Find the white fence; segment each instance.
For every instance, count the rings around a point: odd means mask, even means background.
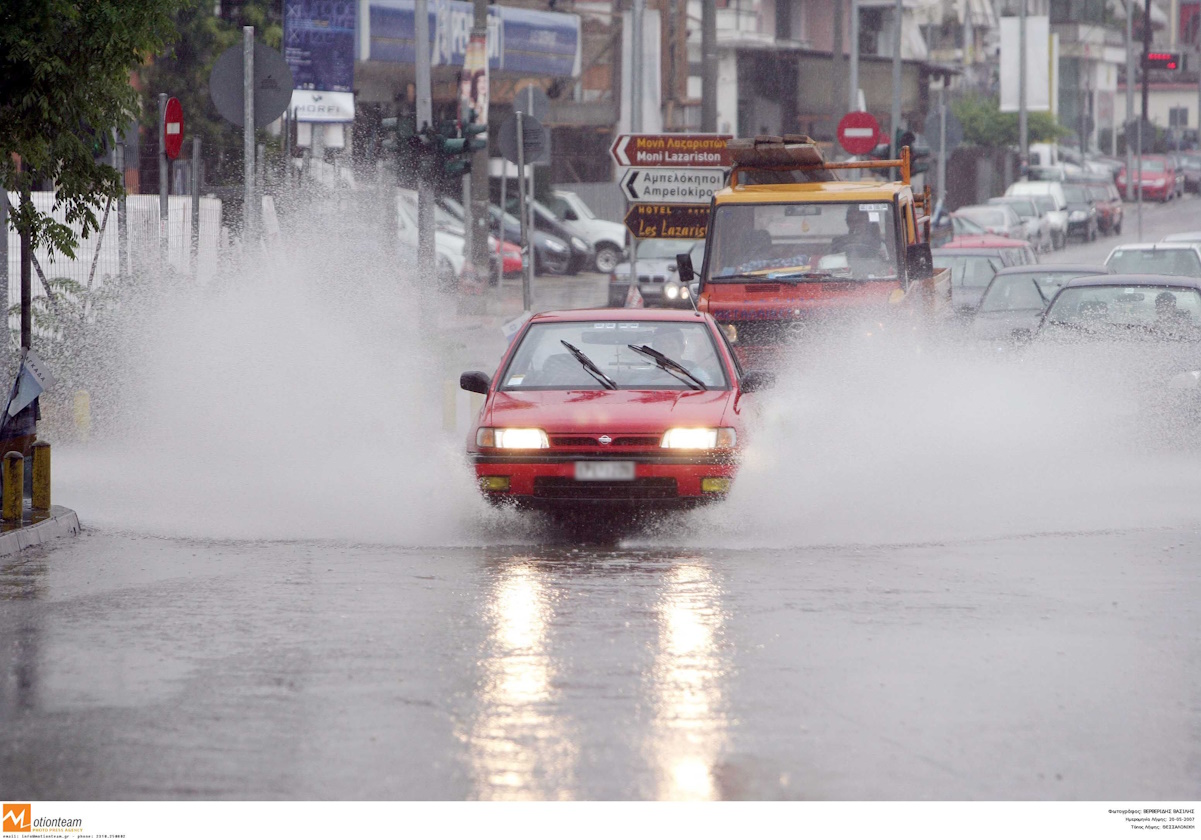
[[[102,236],[99,231],[79,240],[73,260],[60,253],[52,256],[46,247],[35,248],[35,256],[47,279],[66,277],[86,286],[94,260],[96,264],[92,286],[102,286],[106,278],[120,274],[117,201],[113,200]],[[132,265],[155,265],[159,262],[158,249],[159,199],[157,195],[131,195],[126,198],[129,247]],[[168,262],[177,272],[191,274],[190,247],[192,224],[191,196],[170,196],[168,206]],[[199,280],[206,281],[216,275],[221,237],[222,208],[220,199],[202,197],[200,201],[199,247],[196,273]],[[20,299],[20,238],[16,231],[9,229],[8,234],[9,302],[14,303]],[[65,211],[54,208],[54,192],[36,192],[31,196],[35,206],[40,212],[51,214],[56,221],[65,222]],[[40,297],[45,292],[34,270],[33,294]],[[102,202],[95,210],[98,222],[103,222],[104,206]],[[9,193],[10,208],[14,208],[19,200],[17,194]],[[80,225],[71,225],[78,235]]]

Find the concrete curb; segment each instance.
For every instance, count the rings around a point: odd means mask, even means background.
[[[35,517],[30,509],[26,507],[22,524],[18,526],[5,525],[0,534],[0,557],[15,554],[25,549],[49,542],[59,537],[79,535],[80,525],[76,512],[67,508],[53,505],[47,514]]]

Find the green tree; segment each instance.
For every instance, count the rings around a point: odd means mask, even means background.
[[[24,201],[11,209],[10,224],[23,233],[28,232],[33,241],[73,257],[77,239],[71,225],[78,225],[86,234],[99,228],[94,207],[106,197],[117,197],[124,191],[119,172],[95,159],[95,141],[123,129],[140,113],[138,94],[130,83],[131,74],[150,56],[163,50],[174,34],[171,18],[180,0],[5,0],[0,5],[0,182],[6,190],[24,192],[49,179],[55,186],[57,204],[64,209],[67,224],[61,224]]]
[[[279,0],[245,0],[233,17],[223,17],[214,13],[213,0],[183,0],[174,14],[174,23],[180,36],[168,49],[146,64],[141,73],[143,88],[149,96],[166,93],[179,99],[185,116],[185,125],[188,136],[200,136],[207,181],[213,183],[242,183],[242,128],[231,124],[218,114],[209,94],[209,77],[214,63],[223,51],[242,42],[242,25],[255,26],[255,39],[277,50],[282,48],[283,31]],[[157,110],[147,107],[143,124],[151,128],[157,124]]]
[[[1006,147],[1018,145],[1020,141],[1018,113],[1001,113],[997,98],[971,95],[956,100],[950,107],[963,126],[965,143],[986,147]],[[1030,111],[1028,115],[1028,142],[1050,142],[1068,135],[1072,132],[1060,125],[1051,113]]]

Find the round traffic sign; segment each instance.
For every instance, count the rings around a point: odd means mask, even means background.
[[[844,150],[853,155],[862,155],[867,154],[877,145],[880,132],[877,120],[871,113],[863,111],[848,112],[839,122],[837,129],[837,139]]]
[[[281,53],[255,40],[253,50],[254,123],[256,128],[264,128],[283,114],[292,99],[293,77],[289,66]],[[242,126],[244,121],[244,87],[243,44],[237,44],[225,50],[215,61],[209,79],[210,97],[221,116],[235,125]]]
[[[173,160],[179,157],[183,139],[183,117],[181,104],[177,98],[172,97],[167,100],[164,115],[164,151],[167,157]]]
[[[523,114],[522,129],[524,152],[524,163],[529,164],[548,163],[548,139],[546,130],[536,118]],[[512,163],[518,163],[517,124],[516,114],[511,114],[502,122],[498,135],[498,144],[504,157]]]

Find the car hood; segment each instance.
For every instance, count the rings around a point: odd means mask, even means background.
[[[1042,314],[1042,310],[1012,310],[997,312],[977,312],[972,322],[971,333],[973,338],[985,340],[1013,340],[1013,330],[1024,329],[1033,331],[1038,327]]]
[[[498,392],[494,395],[485,423],[493,426],[538,427],[549,433],[589,432],[614,433],[659,433],[673,426],[721,426],[735,392],[731,390],[686,391],[592,390],[555,391],[536,391]]]

